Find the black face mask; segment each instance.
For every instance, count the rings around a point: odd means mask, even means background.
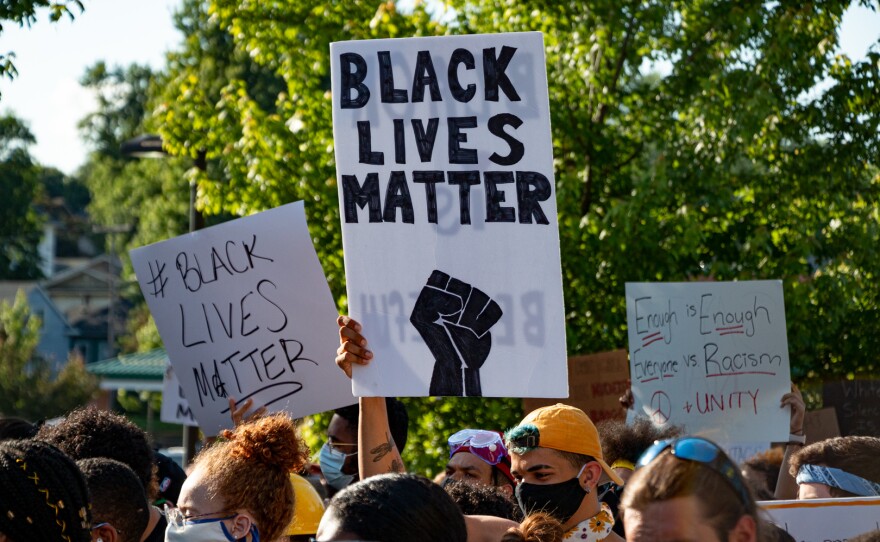
[[[517,501],[525,516],[529,515],[534,512],[544,511],[563,523],[569,520],[578,509],[587,493],[580,485],[579,475],[562,483],[540,485],[520,482],[515,489],[515,494]]]

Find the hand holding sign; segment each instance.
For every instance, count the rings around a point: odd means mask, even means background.
[[[435,365],[430,387],[430,395],[482,396],[479,371],[491,351],[492,342],[489,330],[502,316],[502,309],[482,291],[435,269],[418,297],[410,319],[425,341],[435,358]]]

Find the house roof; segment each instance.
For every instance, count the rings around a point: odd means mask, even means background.
[[[38,285],[37,281],[0,281],[0,300],[4,300],[10,303],[14,302],[16,296],[19,289],[23,290],[26,294],[30,292],[30,290]]]
[[[168,359],[166,351],[160,348],[148,352],[140,353],[126,354],[92,363],[86,365],[86,369],[91,373],[106,379],[125,380],[146,380],[162,382]]]

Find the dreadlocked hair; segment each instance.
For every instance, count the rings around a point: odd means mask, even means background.
[[[43,442],[32,440],[7,440],[0,443],[0,532],[12,540],[35,542],[87,542],[91,540],[90,529],[89,494],[82,475],[73,461],[57,448]]]
[[[261,540],[274,540],[285,534],[286,530],[292,519],[294,504],[294,495],[288,474],[301,470],[308,458],[305,446],[299,438],[294,421],[286,414],[278,413],[240,425],[234,431],[226,430],[220,435],[224,438],[204,451],[196,458],[195,469],[201,469],[210,493],[223,499],[229,510],[242,509],[253,515]]]

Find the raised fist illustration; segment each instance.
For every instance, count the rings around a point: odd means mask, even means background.
[[[490,329],[504,314],[498,304],[482,291],[448,275],[438,270],[434,270],[417,298],[410,320],[436,359],[429,392],[433,396],[482,396],[479,371],[489,354],[492,344]]]

